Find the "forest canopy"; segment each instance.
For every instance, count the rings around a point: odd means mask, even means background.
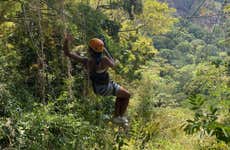
[[[221,149],[226,150],[230,148],[230,39],[230,4],[228,0],[188,0],[184,1],[179,0],[75,0],[2,0],[0,4],[0,149],[132,149],[158,149],[162,150],[177,149]],[[63,48],[66,33],[70,34],[73,38],[70,48],[72,52],[82,57],[90,57],[88,52],[89,46],[89,40],[95,37],[101,39],[115,60],[116,64],[115,69],[108,69],[111,79],[123,86],[132,94],[126,114],[130,123],[127,130],[115,124],[111,120],[114,110],[115,98],[111,96],[99,96],[94,93],[87,69],[81,64],[65,56]]]

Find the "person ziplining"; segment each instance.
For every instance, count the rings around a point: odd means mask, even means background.
[[[124,88],[115,82],[110,79],[109,74],[107,71],[110,68],[114,68],[115,66],[115,62],[114,60],[105,47],[105,46],[104,42],[100,39],[98,38],[94,38],[89,41],[88,46],[88,52],[90,56],[89,58],[83,57],[69,50],[69,45],[70,43],[73,39],[71,35],[70,34],[66,34],[65,36],[63,48],[64,52],[65,55],[74,60],[82,64],[88,71],[89,69],[89,75],[92,82],[93,89],[95,94],[103,96],[116,96],[115,107],[114,113],[113,122],[119,124],[128,124],[128,120],[124,115],[128,106],[130,97],[130,93]]]

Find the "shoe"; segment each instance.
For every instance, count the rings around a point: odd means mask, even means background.
[[[119,124],[125,123],[124,122],[124,120],[119,116],[114,118],[113,117],[113,122]]]
[[[121,120],[124,122],[122,123],[128,123],[128,119],[127,118],[123,116],[122,118],[121,116]]]

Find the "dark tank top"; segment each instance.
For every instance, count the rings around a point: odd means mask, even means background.
[[[98,85],[103,85],[108,84],[110,79],[109,80],[109,75],[107,71],[107,69],[101,70],[96,70],[98,66],[98,64],[97,66],[94,62],[93,68],[90,72],[90,78],[92,81],[94,86],[96,83],[96,85],[100,84]]]

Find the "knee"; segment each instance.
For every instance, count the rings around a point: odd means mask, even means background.
[[[125,97],[126,99],[130,99],[131,95],[127,90]]]
[[[118,99],[124,99],[129,100],[131,96],[132,95],[128,92],[126,92],[121,95],[117,96]]]
[[[121,87],[120,89],[116,94],[117,97],[123,99],[130,99],[131,95],[128,90],[125,89]]]

